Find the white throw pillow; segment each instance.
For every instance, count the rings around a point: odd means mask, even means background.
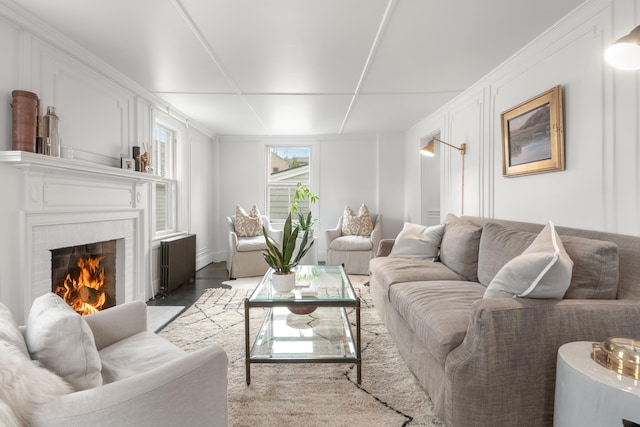
[[[4,341],[0,341],[0,426],[22,426],[29,425],[30,417],[38,405],[57,397],[68,393],[72,391],[71,387],[58,376],[44,368],[38,366],[37,362],[31,360],[16,347]]]
[[[573,263],[566,252],[553,224],[549,222],[525,251],[520,255],[511,260],[500,269],[485,291],[484,298],[501,298],[522,297],[546,299],[561,299],[569,287],[572,274]]]
[[[445,229],[445,224],[441,224],[428,227],[422,225],[405,222],[402,230],[396,238],[389,257],[396,257],[432,260],[437,259],[441,242]]]
[[[263,225],[260,212],[255,204],[248,214],[239,204],[236,207],[235,233],[240,237],[253,237],[263,235],[262,227]]]
[[[28,358],[29,354],[22,334],[20,331],[18,326],[13,317],[11,312],[4,304],[0,303],[0,341],[3,341],[13,345],[18,349]]]
[[[359,215],[356,215],[349,206],[345,206],[342,223],[342,234],[345,235],[368,236],[373,232],[373,226],[369,211],[366,205],[363,203],[359,209]]]
[[[38,297],[33,303],[28,318],[26,338],[27,346],[32,358],[39,361],[43,366],[57,374],[74,387],[76,391],[93,388],[102,385],[101,362],[92,331],[84,319],[77,313],[59,296],[51,292]]]

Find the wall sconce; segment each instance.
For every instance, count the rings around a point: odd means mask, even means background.
[[[640,69],[640,26],[638,26],[628,34],[622,37],[609,46],[606,50],[604,55],[607,62],[614,67],[625,70],[635,70]]]
[[[436,141],[459,151],[461,155],[462,163],[462,175],[461,182],[462,180],[461,197],[461,214],[465,213],[464,212],[464,156],[466,153],[466,144],[462,143],[460,147],[450,144],[437,138],[432,138],[425,146],[421,148],[420,153],[425,156],[431,157],[435,156],[434,147]]]

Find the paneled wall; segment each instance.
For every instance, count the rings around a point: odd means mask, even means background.
[[[440,131],[443,140],[456,145],[466,142],[464,206],[464,214],[537,222],[553,221],[561,225],[632,234],[640,234],[640,145],[639,138],[640,72],[614,71],[603,59],[603,50],[612,42],[640,24],[640,3],[632,0],[595,0],[586,2],[455,99],[408,131],[405,136],[406,161],[405,190],[408,218],[419,218],[420,206],[413,198],[420,196],[418,150],[421,136]],[[508,178],[502,176],[502,148],[501,113],[559,84],[563,86],[566,171]],[[442,217],[449,212],[461,214],[461,163],[457,151],[442,149],[439,159],[442,170],[440,209]]]

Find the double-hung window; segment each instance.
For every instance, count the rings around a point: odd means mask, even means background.
[[[289,212],[289,208],[298,183],[310,187],[311,173],[311,146],[267,146],[267,210],[270,220],[277,222],[284,222]],[[298,204],[298,211],[305,214],[309,211],[309,204],[306,200]]]
[[[156,237],[176,231],[176,186],[174,178],[175,172],[175,155],[177,140],[177,132],[166,124],[159,120],[156,120],[153,132],[153,142],[151,152],[151,172],[163,178],[154,182],[153,194],[155,231]]]

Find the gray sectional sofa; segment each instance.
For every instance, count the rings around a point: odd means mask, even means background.
[[[377,256],[370,263],[370,286],[374,303],[406,362],[434,403],[435,411],[449,427],[492,426],[552,426],[557,349],[563,344],[574,341],[602,341],[613,336],[640,339],[640,237],[560,227],[556,229],[573,264],[570,286],[562,299],[504,298],[484,298],[487,286],[506,263],[522,253],[542,229],[543,225],[475,217],[457,217],[448,214],[438,259],[434,261],[389,256],[395,240],[386,239],[381,242]]]

